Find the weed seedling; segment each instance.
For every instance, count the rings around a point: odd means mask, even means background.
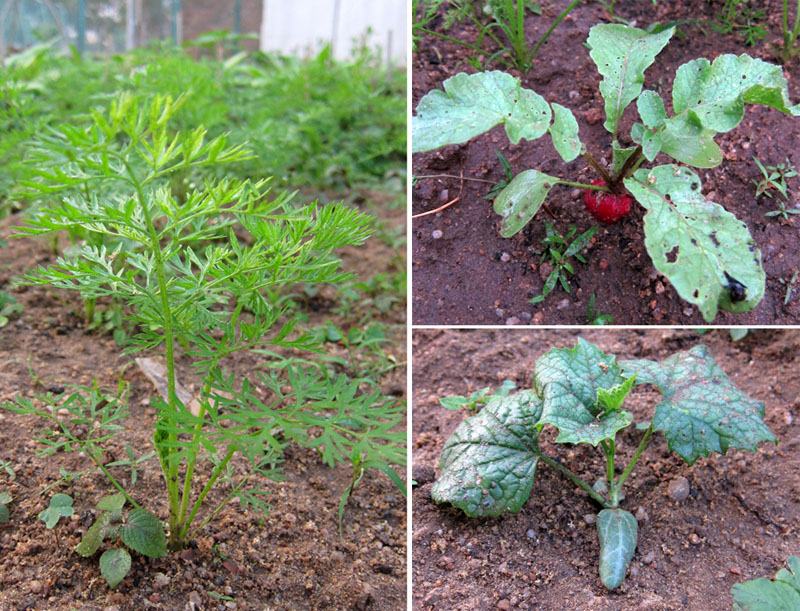
[[[13,500],[12,496],[8,492],[2,491],[4,492],[0,492],[0,524],[9,522],[10,517],[9,512],[8,506]]]
[[[599,314],[599,312],[595,306],[595,294],[592,293],[587,303],[587,309],[586,314],[587,320],[590,325],[601,326],[613,324],[613,316],[606,314]]]
[[[784,305],[788,305],[788,304],[791,299],[797,280],[800,275],[800,270],[795,270],[791,278],[788,282],[782,278],[779,279],[781,283],[786,286],[786,291],[784,301]]]
[[[795,9],[795,15],[793,27],[790,28],[789,23],[788,0],[782,0],[782,18],[781,22],[782,30],[783,44],[781,48],[775,47],[775,50],[782,64],[787,65],[800,51],[800,45],[797,45],[797,41],[800,34],[800,0],[798,0]]]
[[[574,258],[585,265],[586,261],[581,253],[599,228],[595,226],[580,235],[570,243],[569,241],[577,231],[575,226],[570,227],[566,235],[561,236],[548,221],[546,225],[546,235],[541,242],[544,248],[541,258],[541,265],[551,266],[552,270],[547,277],[541,294],[531,299],[530,303],[538,303],[544,300],[559,283],[565,292],[570,293],[569,276],[574,274],[574,269],[569,259]]]
[[[478,413],[484,404],[494,397],[506,397],[516,388],[516,384],[511,380],[505,380],[497,390],[492,392],[490,387],[483,388],[471,393],[469,397],[459,396],[452,396],[440,398],[440,404],[447,409],[453,411],[464,409],[469,413],[474,414]]]
[[[104,539],[108,538],[124,545],[137,552],[152,558],[164,557],[167,553],[167,543],[162,526],[157,517],[147,510],[140,508],[132,509],[123,520],[123,510],[126,500],[124,494],[117,494],[104,497],[97,504],[99,516],[83,536],[75,551],[85,557],[90,557],[97,552]],[[113,547],[104,551],[99,560],[101,573],[111,588],[119,584],[129,572],[132,559],[126,547]]]
[[[581,339],[572,350],[553,348],[536,362],[532,387],[507,396],[491,396],[477,414],[465,419],[446,442],[439,461],[439,476],[431,491],[434,501],[450,503],[472,517],[485,517],[520,511],[530,495],[538,462],[546,463],[583,490],[601,508],[596,521],[600,545],[599,573],[602,583],[611,590],[621,585],[637,544],[638,526],[634,515],[618,506],[625,496],[623,488],[655,431],[662,431],[670,448],[689,465],[712,452],[726,453],[729,447],[756,451],[758,442],[777,440],[764,422],[764,402],[753,400],[734,386],[703,345],[675,354],[662,361],[633,360],[616,363],[614,356],[605,354],[597,347]],[[566,462],[543,453],[539,446],[539,435],[546,424],[559,429],[555,443],[588,444],[601,450],[606,462],[605,474],[592,486],[567,467]],[[634,423],[634,416],[622,406],[633,385],[654,385],[663,395],[650,420],[635,427],[643,431],[639,444],[624,469],[618,470],[616,434]]]
[[[68,495],[61,493],[56,493],[50,500],[49,506],[38,514],[38,518],[45,523],[46,527],[53,531],[56,541],[57,547],[60,548],[58,534],[55,528],[62,517],[68,517],[72,516],[74,512],[73,506],[73,499]]]
[[[752,181],[756,186],[755,197],[763,195],[773,198],[772,191],[773,189],[779,193],[780,197],[774,197],[779,206],[778,209],[764,213],[767,217],[780,215],[784,220],[788,220],[790,215],[800,214],[800,210],[794,208],[790,209],[786,209],[786,204],[789,200],[788,186],[785,179],[799,176],[795,166],[791,164],[788,158],[785,163],[781,163],[774,166],[764,166],[754,155],[753,159],[762,173],[763,177],[760,181]]]
[[[726,35],[738,32],[744,41],[745,45],[752,45],[766,37],[769,31],[760,24],[766,19],[766,10],[753,8],[749,0],[726,0],[721,12],[716,17],[712,25],[712,29]]]
[[[761,255],[746,225],[720,205],[703,197],[700,177],[685,165],[708,169],[721,164],[724,155],[714,139],[715,135],[732,130],[743,120],[745,103],[765,105],[791,115],[800,117],[800,105],[790,104],[787,82],[780,67],[746,55],[719,55],[713,62],[700,57],[678,67],[672,87],[672,117],[658,91],[643,89],[644,73],[675,32],[674,26],[656,33],[618,24],[599,24],[591,28],[588,39],[590,55],[602,77],[599,87],[605,106],[605,128],[611,135],[609,168],[602,165],[580,140],[578,122],[570,110],[522,87],[519,79],[498,71],[456,75],[444,81],[444,91],[434,90],[423,97],[412,120],[412,151],[421,152],[468,141],[502,123],[512,144],[550,135],[554,149],[566,163],[580,156],[600,175],[591,184],[577,183],[529,169],[519,172],[495,198],[494,211],[501,216],[500,234],[507,239],[517,233],[537,214],[551,190],[558,185],[585,189],[584,205],[601,222],[613,223],[627,216],[632,196],[646,211],[644,218],[644,243],[657,271],[668,279],[681,297],[696,306],[706,321],[713,321],[719,309],[742,313],[753,309],[764,296],[766,275],[761,263]],[[631,147],[619,143],[622,114],[634,100],[641,122],[634,122],[630,132]],[[669,164],[639,169],[644,162],[653,162],[661,152],[683,165]]]
[[[20,315],[24,311],[24,306],[16,301],[14,297],[4,291],[0,290],[0,328],[6,326],[10,320]]]

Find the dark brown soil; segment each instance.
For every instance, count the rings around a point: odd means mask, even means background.
[[[338,534],[337,505],[353,474],[349,465],[328,469],[315,451],[289,446],[283,465],[286,482],[262,481],[272,508],[268,517],[232,502],[205,528],[186,551],[155,561],[134,553],[132,571],[116,589],[110,589],[99,572],[98,555],[87,560],[72,551],[92,521],[91,511],[100,497],[113,492],[104,477],[93,472],[68,485],[59,484],[43,496],[39,492],[59,479],[59,467],[75,472],[90,468],[89,460],[76,454],[57,454],[49,459],[35,456],[41,445],[32,439],[43,422],[0,410],[0,458],[15,471],[15,479],[0,468],[0,489],[13,495],[10,523],[0,525],[0,609],[107,609],[111,610],[172,609],[403,609],[406,605],[406,499],[380,471],[368,471],[347,505],[341,539]],[[116,389],[120,379],[131,384],[130,413],[124,431],[105,447],[109,461],[126,458],[125,444],[130,443],[137,457],[151,451],[155,410],[148,404],[154,388],[109,337],[84,331],[80,303],[72,293],[29,288],[10,292],[25,306],[21,316],[0,330],[0,402],[72,384],[90,384],[95,377],[101,386]],[[330,320],[346,330],[364,314],[385,325],[394,344],[386,349],[400,365],[380,379],[384,391],[402,400],[405,395],[405,305],[400,303],[385,315],[355,309],[352,320],[344,320],[332,313],[336,295],[333,287],[325,287],[308,303],[309,327]],[[9,279],[31,267],[54,261],[43,241],[11,240],[8,247],[0,249],[0,289],[8,290]],[[375,237],[362,248],[344,251],[345,267],[359,272],[364,280],[376,273],[398,273],[398,253]],[[163,481],[156,458],[140,465],[138,482],[130,489],[135,498],[165,521],[168,514]],[[55,491],[71,494],[77,515],[57,526],[60,546],[37,516]],[[263,370],[265,357],[245,354],[229,366],[240,374]],[[391,230],[405,225],[405,211],[381,208],[375,211]],[[187,361],[179,363],[184,385],[196,384]],[[226,491],[218,488],[203,507],[211,510],[222,498]],[[10,218],[0,226],[0,237],[7,237],[18,218]],[[128,483],[130,474],[126,468],[114,467],[115,475]],[[346,356],[342,345],[326,344],[337,356]],[[210,472],[207,468],[197,478],[202,486]]]
[[[595,293],[598,312],[612,315],[614,324],[705,324],[697,309],[681,299],[666,279],[658,275],[645,249],[642,228],[643,209],[635,203],[631,214],[616,225],[601,226],[588,252],[586,266],[576,262],[575,275],[570,278],[571,294],[557,288],[542,304],[532,305],[528,300],[541,293],[547,273],[540,269],[539,254],[547,220],[562,234],[575,225],[581,233],[597,223],[583,207],[581,192],[565,187],[552,190],[547,205],[527,227],[510,239],[501,239],[491,201],[484,199],[491,185],[467,179],[473,178],[499,182],[504,173],[493,152],[498,149],[511,163],[515,174],[531,167],[567,180],[586,183],[598,177],[582,158],[565,165],[546,138],[511,146],[501,126],[469,142],[412,157],[414,176],[449,174],[454,178],[420,178],[413,189],[413,214],[432,210],[459,196],[459,202],[439,213],[413,220],[413,323],[418,324],[587,324],[587,300]],[[699,171],[706,197],[716,201],[745,222],[761,252],[766,278],[766,295],[755,309],[739,316],[720,311],[715,324],[793,324],[800,321],[800,290],[784,304],[788,283],[800,266],[800,220],[796,215],[783,222],[763,214],[778,207],[766,196],[755,200],[753,180],[762,177],[752,156],[771,166],[789,159],[795,166],[800,165],[797,140],[800,129],[797,119],[763,107],[748,106],[743,122],[732,131],[716,137],[726,158],[718,168]],[[510,71],[528,88],[571,109],[578,120],[581,138],[593,156],[609,157],[610,135],[603,127],[603,104],[598,88],[600,77],[584,43],[592,26],[607,19],[601,3],[580,3],[552,34],[535,59],[533,69],[526,74]],[[774,62],[769,44],[775,36],[748,48],[738,36],[717,34],[706,25],[704,35],[696,25],[683,25],[684,37],[675,35],[645,74],[645,87],[661,91],[668,101],[676,68],[697,56],[712,59],[723,53],[747,53]],[[466,62],[472,51],[429,35],[421,39],[413,59],[413,108],[423,95],[457,73],[476,71]],[[679,1],[662,2],[617,1],[616,14],[643,28],[651,23],[687,19],[708,19],[721,10],[722,2]],[[543,2],[544,16],[527,16],[528,41],[538,40],[568,2]],[[800,100],[800,60],[785,69],[792,101]],[[779,34],[780,2],[772,0],[756,3],[769,9],[769,30]],[[475,26],[460,24],[447,34],[474,43],[477,33]],[[620,132],[627,135],[637,115],[633,104],[625,114]],[[800,178],[790,179],[791,207],[799,205]],[[441,28],[444,21],[438,19],[430,27]],[[663,154],[655,163],[670,163]]]
[[[800,424],[799,332],[795,330],[756,330],[734,344],[725,329],[701,336],[691,330],[479,330],[414,330],[412,344],[414,365],[412,426],[413,488],[412,571],[413,609],[491,609],[694,610],[729,609],[731,584],[763,576],[771,578],[789,555],[800,553],[800,485],[798,428]],[[529,387],[534,361],[551,347],[573,347],[578,335],[620,358],[660,359],[703,342],[709,346],[716,361],[740,389],[766,403],[766,422],[781,442],[761,445],[757,453],[738,451],[699,459],[691,469],[667,448],[666,440],[657,432],[631,474],[622,507],[640,515],[638,546],[623,586],[611,593],[600,583],[597,567],[599,545],[595,528],[584,519],[598,511],[588,496],[546,465],[537,469],[532,495],[519,513],[491,519],[471,519],[448,505],[437,506],[429,497],[444,442],[467,414],[449,411],[438,404],[439,397],[467,393],[511,379],[520,387]],[[604,462],[595,448],[553,444],[554,433],[545,428],[543,452],[560,457],[569,468],[587,478],[603,476]],[[648,387],[638,387],[628,399],[637,422],[649,418],[659,394]],[[667,493],[670,481],[682,476],[688,479],[691,493],[683,502],[672,501]],[[618,451],[624,452],[626,464],[642,434],[629,430],[617,438]]]

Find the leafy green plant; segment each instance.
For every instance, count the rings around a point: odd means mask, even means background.
[[[787,305],[791,299],[797,280],[800,275],[800,270],[795,270],[792,276],[788,282],[784,279],[780,277],[779,281],[786,286],[786,291],[784,301],[784,305]]]
[[[600,326],[613,324],[613,316],[606,314],[600,314],[595,305],[595,301],[596,297],[594,293],[592,293],[587,303],[586,317],[590,325]]]
[[[511,380],[505,380],[497,390],[492,392],[491,387],[485,387],[474,392],[469,397],[459,396],[452,396],[440,398],[440,404],[447,409],[452,411],[456,411],[460,409],[465,409],[470,413],[474,414],[479,412],[482,406],[495,397],[506,397],[516,388],[516,384]]]
[[[773,197],[771,190],[774,189],[780,194],[781,198],[774,198],[780,207],[776,210],[766,212],[765,216],[776,216],[780,215],[784,220],[788,220],[790,215],[800,214],[800,210],[796,209],[787,209],[786,204],[789,200],[788,187],[785,179],[799,176],[796,168],[790,163],[788,157],[785,163],[781,163],[774,166],[764,166],[754,155],[753,159],[762,173],[763,177],[760,181],[752,181],[756,186],[755,197],[765,195],[771,198]]]
[[[84,535],[75,550],[80,556],[91,557],[96,553],[105,539],[110,538],[137,552],[152,558],[159,558],[167,555],[167,542],[161,523],[153,513],[141,508],[133,508],[123,519],[123,508],[126,502],[125,495],[118,493],[101,498],[96,507],[100,513]],[[129,572],[132,560],[129,551],[123,547],[111,547],[103,552],[99,560],[101,573],[111,588],[116,587]]]
[[[759,23],[765,21],[767,13],[765,9],[754,8],[749,0],[725,0],[722,10],[712,23],[712,29],[723,34],[728,35],[737,32],[747,45],[752,45],[766,37],[768,30]]]
[[[781,23],[782,29],[783,45],[779,48],[775,48],[777,54],[782,64],[787,65],[800,51],[800,45],[797,45],[797,41],[800,34],[800,0],[798,0],[795,10],[795,17],[793,27],[789,28],[788,0],[782,0],[782,18]]]
[[[569,242],[578,230],[575,226],[570,227],[566,235],[561,236],[548,221],[546,225],[546,235],[542,240],[543,251],[540,264],[552,266],[552,270],[547,277],[541,294],[536,296],[529,301],[533,303],[538,303],[544,300],[559,283],[565,292],[570,293],[569,276],[574,274],[574,269],[569,260],[573,257],[582,263],[587,263],[581,253],[599,228],[598,226],[594,226]]]
[[[625,496],[623,488],[655,431],[663,432],[670,448],[689,465],[712,452],[725,453],[730,447],[756,451],[758,442],[777,440],[764,422],[764,404],[739,391],[716,363],[703,344],[660,361],[634,360],[619,362],[582,338],[572,350],[553,348],[535,363],[533,387],[505,397],[492,397],[478,414],[464,420],[446,442],[439,461],[439,476],[431,491],[435,502],[448,502],[472,517],[484,517],[519,511],[531,493],[536,467],[540,461],[552,467],[586,492],[602,509],[596,518],[601,551],[599,569],[602,582],[610,589],[620,586],[636,546],[638,525],[633,515],[618,506]],[[559,460],[541,452],[538,435],[546,424],[558,428],[556,443],[585,444],[600,448],[606,460],[605,475],[592,487]],[[617,475],[615,435],[635,422],[633,415],[622,406],[633,385],[654,385],[661,393],[661,401],[655,406],[652,420],[636,425],[645,431],[628,464]]]
[[[731,594],[734,600],[733,611],[790,611],[800,608],[800,557],[794,556],[789,556],[786,563],[789,568],[781,568],[777,573],[775,579],[771,581],[764,578],[760,578],[741,583],[734,584],[731,589]]]
[[[62,517],[68,517],[74,514],[73,499],[68,495],[61,493],[57,493],[51,497],[48,507],[40,512],[38,515],[39,520],[43,521],[48,529],[53,531],[56,541],[57,547],[60,547],[58,534],[55,528]]]
[[[204,129],[172,133],[168,121],[187,99],[158,96],[145,100],[124,92],[113,99],[108,112],[92,111],[93,124],[88,130],[66,125],[43,136],[37,180],[26,182],[27,188],[48,194],[57,201],[38,210],[17,235],[47,234],[81,225],[112,240],[127,239],[130,249],[88,244],[25,277],[26,282],[75,290],[90,300],[108,296],[125,302],[138,333],[127,339],[126,351],[159,351],[166,362],[166,392],[150,399],[157,411],[153,440],[165,481],[169,510],[169,548],[175,550],[216,515],[231,498],[264,508],[261,489],[245,486],[255,474],[275,479],[283,448],[291,441],[318,449],[327,465],[349,459],[353,452],[385,471],[404,461],[404,433],[391,431],[403,418],[403,407],[377,391],[359,392],[360,380],[326,376],[301,368],[288,368],[285,380],[273,372],[255,382],[225,370],[226,357],[265,345],[311,350],[321,349],[307,333],[295,337],[296,320],[265,298],[266,290],[299,283],[339,283],[349,278],[332,252],[336,247],[362,244],[369,234],[367,216],[340,204],[293,204],[289,194],[271,195],[266,181],[208,180],[178,201],[167,186],[176,173],[248,159],[242,146],[227,147],[225,135],[206,141]],[[95,388],[71,394],[58,407],[80,416],[56,423],[56,432],[42,438],[48,451],[82,449],[135,509],[141,507],[91,449],[117,433],[126,410],[122,400],[111,401]],[[193,364],[203,383],[198,397],[179,398],[175,360],[180,349]],[[199,526],[192,526],[215,484],[232,480],[233,469],[243,461],[248,471]],[[52,410],[39,408],[31,398],[20,398],[4,407],[52,420]],[[100,198],[81,188],[111,182],[118,184],[118,197]],[[211,461],[211,474],[199,493],[196,489],[196,466],[200,460]],[[90,423],[78,431],[73,419]],[[47,405],[61,400],[38,396]]]
[[[661,96],[654,90],[643,90],[644,72],[673,35],[674,27],[655,34],[617,24],[594,25],[589,34],[590,55],[603,78],[599,88],[605,102],[605,128],[611,135],[611,167],[605,169],[580,141],[577,122],[571,111],[556,103],[549,104],[534,91],[522,88],[519,80],[505,73],[458,74],[444,82],[444,91],[434,90],[423,97],[413,118],[412,147],[416,153],[467,141],[502,123],[512,144],[550,134],[555,150],[566,163],[581,155],[602,176],[592,184],[574,183],[530,169],[520,172],[495,199],[494,209],[501,217],[500,236],[510,237],[522,229],[539,210],[551,189],[557,185],[585,188],[585,204],[602,221],[620,218],[626,213],[626,188],[647,211],[644,217],[645,245],[656,269],[670,281],[682,298],[696,305],[706,321],[713,321],[719,308],[737,313],[752,310],[763,296],[766,282],[760,254],[746,226],[721,206],[702,196],[700,178],[693,170],[674,164],[638,169],[644,161],[653,161],[660,152],[679,162],[699,168],[712,168],[722,162],[722,152],[714,140],[716,133],[730,131],[742,121],[745,103],[765,105],[795,116],[800,115],[800,105],[790,106],[786,81],[779,67],[745,55],[721,55],[712,62],[699,58],[678,67],[672,91],[673,116],[668,116]],[[635,146],[622,146],[618,140],[621,114],[634,99],[642,122],[633,123],[630,136]]]
[[[0,328],[6,326],[11,319],[21,314],[24,310],[24,306],[16,301],[17,300],[7,292],[0,290]]]
[[[531,48],[527,41],[524,28],[524,20],[528,10],[541,15],[541,9],[538,3],[533,3],[528,0],[488,0],[485,4],[481,3],[483,10],[492,20],[485,24],[475,9],[475,3],[470,0],[461,0],[450,6],[445,19],[445,31],[455,22],[469,18],[479,31],[476,43],[470,43],[428,28],[442,2],[423,3],[420,9],[415,10],[416,19],[412,25],[416,44],[423,34],[431,35],[461,45],[474,51],[479,55],[490,56],[483,62],[486,66],[495,60],[508,67],[514,67],[524,72],[530,70],[533,60],[552,32],[581,0],[574,0],[561,12],[542,37]],[[487,37],[497,45],[498,50],[493,53],[486,52],[482,45]],[[508,47],[493,31],[500,30],[508,42]],[[482,69],[476,56],[471,63],[477,67]]]
[[[2,491],[4,492],[0,492],[0,524],[9,522],[10,516],[8,506],[13,500],[12,496],[8,492]]]

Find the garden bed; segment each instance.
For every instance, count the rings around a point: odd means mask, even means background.
[[[438,213],[412,221],[413,317],[414,324],[586,324],[590,296],[595,294],[595,313],[611,315],[614,324],[705,324],[697,308],[682,299],[668,281],[656,271],[645,248],[642,226],[643,208],[634,202],[632,213],[616,225],[601,225],[586,252],[587,264],[575,262],[569,295],[558,286],[542,303],[532,305],[528,300],[540,294],[550,270],[539,261],[546,221],[564,235],[572,225],[581,233],[598,224],[584,208],[582,191],[562,186],[552,189],[545,206],[523,230],[507,240],[499,236],[500,217],[492,211],[492,202],[484,198],[492,185],[474,179],[497,183],[505,176],[494,152],[498,150],[510,161],[514,174],[530,168],[567,180],[590,183],[598,174],[581,158],[564,165],[548,137],[511,146],[501,126],[464,144],[413,155],[414,176],[447,175],[451,177],[418,178],[413,189],[413,214],[425,213],[459,197],[458,202]],[[766,295],[754,309],[741,315],[720,311],[714,324],[791,324],[800,321],[800,290],[787,291],[800,266],[800,218],[764,215],[777,207],[774,198],[756,197],[754,182],[763,178],[752,157],[770,166],[785,162],[800,165],[796,144],[798,119],[765,107],[748,105],[743,122],[736,129],[716,136],[724,156],[721,166],[699,171],[704,196],[722,205],[746,224],[760,252],[766,276]],[[601,3],[580,3],[555,30],[539,51],[529,72],[508,71],[521,79],[522,86],[572,110],[578,120],[580,138],[591,153],[608,161],[610,136],[603,127],[603,102],[598,90],[600,76],[583,43],[593,25],[608,21]],[[645,88],[657,90],[667,101],[677,67],[698,56],[712,60],[723,53],[748,54],[774,63],[769,42],[776,42],[774,35],[750,47],[737,36],[716,33],[707,24],[721,8],[721,3],[675,2],[664,3],[616,2],[616,13],[638,27],[684,19],[702,19],[704,31],[692,23],[679,26],[686,36],[675,35],[645,74]],[[413,60],[412,108],[416,108],[421,97],[458,72],[476,72],[466,60],[475,55],[471,50],[427,34],[418,41]],[[567,3],[543,3],[544,16],[526,16],[528,41],[538,40]],[[800,101],[800,62],[795,61],[784,69],[792,102]],[[478,35],[475,26],[459,21],[446,34],[473,43]],[[769,27],[772,33],[780,32],[780,2],[768,2]],[[789,179],[790,209],[799,205],[800,178]],[[623,116],[620,133],[627,134],[637,115],[633,104]],[[442,11],[428,27],[442,29]],[[661,153],[654,163],[669,163],[669,159]]]
[[[800,551],[800,534],[794,526],[800,518],[800,479],[796,467],[800,458],[798,427],[800,380],[797,370],[800,336],[796,330],[752,330],[742,341],[732,342],[726,329],[701,335],[691,330],[440,330],[415,330],[413,338],[413,432],[412,557],[413,609],[544,609],[561,608],[602,610],[727,608],[731,605],[730,588],[734,583],[761,577],[772,578],[788,557]],[[639,528],[638,546],[622,586],[611,592],[601,584],[597,567],[599,545],[595,526],[589,524],[598,508],[587,494],[540,461],[530,498],[519,513],[484,519],[467,518],[459,509],[434,503],[430,495],[444,443],[467,414],[445,410],[438,402],[443,396],[468,394],[488,385],[496,389],[507,378],[523,389],[530,386],[534,362],[552,347],[572,348],[579,336],[621,359],[642,358],[657,360],[704,342],[735,385],[751,397],[766,403],[766,422],[780,443],[761,443],[757,453],[736,450],[700,458],[691,468],[670,451],[662,434],[655,434],[631,475],[621,507],[637,514]],[[563,465],[584,477],[603,474],[602,454],[591,447],[554,444],[554,429],[546,426],[539,441],[544,454],[561,457]],[[636,387],[626,405],[638,422],[648,417],[660,395],[650,387]],[[642,434],[628,429],[618,436],[618,451],[630,458]],[[683,500],[672,500],[669,484],[687,478],[690,494]]]
[[[10,523],[0,525],[0,609],[155,609],[348,608],[393,610],[406,607],[406,502],[401,492],[378,470],[368,470],[345,507],[341,539],[337,519],[339,500],[353,477],[350,465],[327,468],[316,451],[290,446],[284,456],[285,482],[259,481],[268,491],[269,516],[231,502],[183,551],[155,561],[135,553],[131,572],[119,586],[111,590],[100,574],[97,557],[83,558],[72,551],[93,520],[92,510],[101,497],[112,492],[103,475],[95,471],[69,483],[60,482],[42,496],[43,489],[61,480],[60,468],[75,473],[92,467],[85,456],[59,454],[47,459],[35,455],[41,444],[33,440],[43,422],[0,410],[0,458],[16,475],[0,469],[0,489],[11,493]],[[81,301],[74,294],[56,289],[8,289],[9,279],[33,267],[55,262],[46,240],[12,239],[0,252],[0,285],[24,306],[22,314],[0,330],[0,402],[45,391],[62,392],[72,384],[91,385],[94,379],[103,387],[116,390],[119,380],[130,384],[130,413],[123,432],[105,447],[107,462],[128,458],[124,446],[129,443],[137,457],[151,452],[155,409],[149,405],[155,389],[133,362],[135,355],[124,357],[111,336],[85,330]],[[347,319],[334,312],[342,302],[334,287],[324,287],[305,304],[309,328],[330,323],[347,330],[357,318],[385,328],[388,341],[379,350],[399,364],[379,377],[383,392],[401,401],[405,397],[405,308],[400,301],[384,313],[358,305]],[[399,274],[398,249],[375,236],[364,247],[343,249],[345,268],[358,272],[363,282],[377,274]],[[137,466],[138,478],[130,492],[163,520],[168,514],[159,462],[153,458]],[[401,235],[405,220],[404,210],[390,205],[395,196],[369,191],[352,194],[378,219],[388,235]],[[69,494],[74,498],[75,516],[57,526],[60,545],[37,517],[55,491]],[[266,357],[247,354],[228,364],[231,371],[254,378],[256,371],[265,371]],[[183,384],[198,390],[187,360],[178,360]],[[325,345],[335,357],[350,358],[341,343],[329,342]],[[3,220],[0,237],[7,239],[19,215]],[[131,473],[125,466],[111,469],[127,485]],[[224,487],[212,493],[210,509],[225,495]],[[355,351],[358,359],[375,359],[375,353]],[[297,350],[284,356],[309,357]],[[205,480],[209,468],[199,474]]]

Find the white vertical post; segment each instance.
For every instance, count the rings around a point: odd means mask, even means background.
[[[131,51],[135,46],[135,0],[126,0],[126,51]]]

